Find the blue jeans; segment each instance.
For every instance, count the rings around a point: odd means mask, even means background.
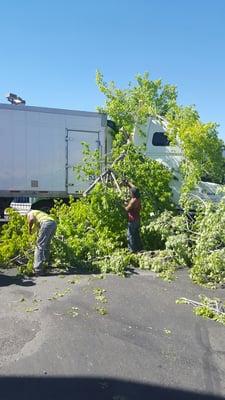
[[[128,222],[127,237],[128,245],[128,249],[132,252],[136,252],[140,250],[141,249],[140,230],[140,221],[131,221],[133,222]]]
[[[43,263],[48,261],[49,257],[50,243],[52,238],[55,233],[56,229],[56,223],[57,222],[48,220],[42,222],[40,228],[36,245],[34,256],[34,270],[37,272],[41,271],[43,266]]]

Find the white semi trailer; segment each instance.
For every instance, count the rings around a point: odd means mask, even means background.
[[[19,105],[0,104],[0,213],[2,214],[5,207],[9,205],[13,198],[25,196],[31,198],[46,199],[65,198],[72,194],[75,198],[90,185],[90,181],[85,182],[77,179],[73,167],[82,161],[83,153],[82,141],[88,143],[91,150],[97,149],[104,155],[111,146],[111,140],[110,131],[107,127],[107,119],[106,115],[94,112],[89,112]]]

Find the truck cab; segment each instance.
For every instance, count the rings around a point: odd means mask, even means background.
[[[182,150],[178,143],[175,145],[171,144],[166,134],[167,128],[167,123],[165,119],[159,117],[158,119],[150,117],[145,125],[135,127],[133,140],[137,146],[145,145],[145,154],[151,158],[165,165],[172,173],[172,179],[169,186],[171,187],[175,204],[178,204],[179,202],[183,180],[180,170],[180,166],[183,159]],[[200,181],[197,187],[191,193],[192,196],[203,200],[209,200],[217,202],[221,199],[221,195],[218,192],[221,187],[222,186],[213,182]]]

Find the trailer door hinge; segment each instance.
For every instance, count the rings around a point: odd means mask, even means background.
[[[73,168],[74,168],[74,165],[68,164],[65,165],[66,169]]]

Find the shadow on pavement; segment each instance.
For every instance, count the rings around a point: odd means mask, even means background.
[[[26,279],[26,280],[23,278],[15,276],[3,275],[5,274],[0,273],[0,287],[12,285],[12,284],[24,286],[31,286],[35,285],[35,281],[34,283],[31,279]]]
[[[42,378],[38,377],[0,377],[0,396],[1,400],[51,400],[140,400],[222,400],[224,397],[202,394],[194,392],[177,389],[173,389],[159,386],[144,384],[135,382],[116,379],[96,377],[97,378],[75,377],[68,378],[58,377],[48,377],[46,376]]]

